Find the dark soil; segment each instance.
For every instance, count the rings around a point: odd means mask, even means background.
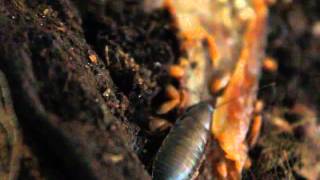
[[[166,84],[175,83],[166,72],[168,65],[175,63],[180,55],[176,31],[171,25],[171,17],[164,9],[147,13],[142,10],[142,1],[136,0],[75,1],[63,0],[50,1],[30,0],[0,0],[0,68],[7,80],[13,104],[10,111],[5,111],[4,117],[17,118],[17,123],[9,128],[0,120],[0,141],[12,131],[17,131],[16,136],[22,140],[0,145],[0,175],[5,178],[11,173],[1,168],[9,165],[8,157],[14,146],[19,146],[21,154],[16,157],[19,168],[12,174],[21,179],[150,179],[150,169],[153,158],[167,131],[156,133],[150,132],[149,123],[156,114],[159,105],[165,100],[164,89]],[[276,73],[264,72],[260,83],[262,87],[271,83],[276,85],[260,91],[258,96],[266,102],[265,112],[270,114],[273,108],[290,109],[284,116],[289,123],[293,124],[301,119],[300,115],[290,111],[296,104],[302,103],[316,110],[320,108],[319,99],[320,81],[317,77],[320,66],[320,36],[316,37],[311,28],[319,19],[320,5],[314,0],[306,2],[296,1],[291,3],[279,2],[272,6],[270,14],[267,54],[278,61],[279,69]],[[303,169],[302,153],[297,150],[301,147],[319,147],[316,143],[306,143],[311,137],[304,132],[304,126],[294,129],[293,133],[286,132],[276,133],[280,130],[270,124],[266,116],[262,135],[256,147],[250,151],[253,163],[251,170],[244,173],[245,179],[304,178],[298,169]],[[199,179],[210,179],[210,162],[205,162],[202,168],[203,174]],[[174,123],[176,111],[168,115],[158,116]],[[278,147],[272,151],[265,151],[273,146]],[[283,152],[290,158],[284,159]],[[272,161],[275,157],[280,161]],[[314,148],[307,153],[313,153]]]
[[[320,4],[316,1],[312,0],[310,1],[295,1],[288,3],[281,1],[270,7],[270,11],[268,39],[268,44],[266,50],[267,56],[274,58],[278,63],[279,68],[277,72],[271,73],[264,70],[260,83],[260,87],[273,83],[273,87],[260,91],[258,96],[266,102],[265,114],[269,113],[275,110],[284,111],[281,117],[294,127],[292,132],[284,132],[278,127],[272,125],[270,117],[264,116],[264,126],[261,137],[256,147],[251,150],[253,161],[251,172],[248,172],[249,179],[319,179],[319,170],[315,170],[319,164],[320,160],[319,147],[319,133],[312,130],[319,128],[319,119],[314,121],[309,117],[305,117],[304,112],[296,112],[295,107],[302,104],[309,108],[319,117],[320,99],[319,93],[317,93],[320,89],[320,80],[318,77],[320,66],[320,37],[314,31],[314,26],[320,19]],[[306,169],[309,171],[314,171],[318,172],[314,174],[309,173],[307,177],[301,172]]]

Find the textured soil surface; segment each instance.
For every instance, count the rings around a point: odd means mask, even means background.
[[[164,87],[170,83],[176,83],[167,73],[168,66],[175,63],[180,55],[179,44],[170,14],[165,10],[158,10],[147,13],[143,11],[143,2],[138,0],[73,1],[69,0],[44,1],[38,0],[0,0],[0,78],[1,95],[0,122],[0,179],[114,179],[150,179],[150,170],[153,158],[168,130],[153,131],[150,125],[161,103],[165,101]],[[252,163],[251,168],[243,173],[244,179],[316,179],[320,171],[320,137],[318,121],[320,103],[320,81],[319,77],[320,61],[320,5],[316,0],[302,1],[278,1],[270,9],[266,53],[278,63],[278,71],[272,72],[264,70],[259,87],[267,86],[259,91],[259,98],[264,100],[266,105],[263,115],[264,121],[262,132],[257,144],[250,152]],[[205,162],[201,169],[199,179],[211,179],[210,162]],[[159,117],[173,123],[177,115],[176,111]],[[278,117],[284,119],[285,125],[279,125],[272,120]]]

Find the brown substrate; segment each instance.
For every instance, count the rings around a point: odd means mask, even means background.
[[[250,151],[253,162],[252,167],[245,175],[250,179],[319,179],[320,147],[319,131],[315,130],[319,128],[319,120],[315,117],[319,117],[320,97],[318,92],[320,89],[320,80],[318,77],[320,66],[320,36],[315,31],[316,23],[319,23],[320,17],[319,11],[320,7],[316,1],[312,0],[310,1],[296,1],[290,2],[280,1],[270,7],[270,13],[268,31],[268,42],[266,50],[268,56],[274,58],[278,64],[278,72],[272,72],[264,71],[260,83],[260,88],[269,84],[275,85],[270,88],[265,88],[259,92],[259,96],[266,103],[266,107],[264,111],[264,124],[261,137],[256,147]],[[275,125],[276,118],[280,118],[285,121],[284,125]]]

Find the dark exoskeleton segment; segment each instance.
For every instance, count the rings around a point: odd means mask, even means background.
[[[207,143],[211,136],[210,131],[213,109],[211,105],[207,103],[202,102],[191,107],[184,113],[178,119],[176,124],[171,130],[165,139],[156,156],[153,166],[152,172],[152,176],[154,180],[189,180],[195,178],[198,173],[198,170],[202,162],[204,156]]]

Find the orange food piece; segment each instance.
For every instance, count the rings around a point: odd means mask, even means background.
[[[225,75],[218,79],[219,78],[215,79],[214,80],[211,84],[211,93],[214,94],[226,87],[230,79],[230,74],[227,74]]]
[[[172,85],[168,85],[166,89],[166,94],[169,98],[174,99],[180,99],[180,95],[178,90]]]
[[[185,73],[184,69],[182,69],[184,68],[178,65],[171,65],[169,68],[169,75],[172,77],[179,79],[183,77]]]
[[[244,168],[247,169],[249,169],[251,166],[252,165],[252,161],[249,159],[247,159],[245,163],[245,164]]]
[[[90,61],[93,63],[97,64],[98,60],[96,55],[94,54],[90,54],[89,57]]]
[[[218,99],[218,105],[231,99],[235,100],[226,105],[219,107],[214,114],[213,119],[212,132],[217,139],[220,145],[226,154],[226,158],[235,162],[238,173],[240,175],[247,158],[247,148],[245,144],[246,136],[249,128],[251,116],[253,112],[253,104],[256,98],[256,92],[258,84],[258,79],[260,71],[260,63],[263,53],[263,44],[265,37],[265,27],[267,12],[267,8],[264,0],[252,0],[253,7],[256,15],[249,21],[248,27],[244,35],[243,42],[243,47],[241,51],[239,59],[234,72],[231,78],[230,83],[227,87],[222,97]]]
[[[291,126],[289,122],[282,118],[278,117],[275,117],[273,118],[271,123],[282,131],[290,133],[293,131],[293,127]]]
[[[251,131],[248,138],[248,145],[251,147],[253,147],[256,143],[260,134],[260,132],[262,125],[262,116],[260,115],[256,115],[253,119],[251,130]]]
[[[169,101],[168,101],[161,105],[160,109],[156,112],[159,114],[165,114],[172,110],[179,105],[180,101],[176,99],[174,99]]]
[[[162,104],[157,113],[160,114],[165,114],[167,113],[176,107],[180,104],[181,96],[179,92],[174,86],[170,85],[166,87],[166,95],[171,99]]]
[[[220,177],[225,178],[223,179],[227,178],[228,173],[227,166],[226,162],[224,161],[220,161],[217,165],[217,171]]]
[[[262,100],[257,100],[255,104],[254,112],[257,113],[261,113],[264,107],[264,104]]]
[[[278,67],[278,64],[275,59],[271,58],[272,57],[267,57],[263,62],[263,68],[268,71],[274,72],[277,71]]]

